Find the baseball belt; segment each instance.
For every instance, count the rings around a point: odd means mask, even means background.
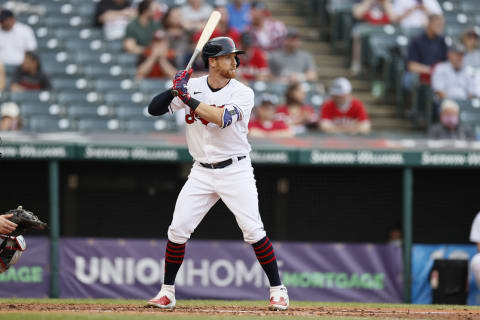
[[[217,169],[224,168],[232,164],[233,162],[233,160],[231,159],[227,159],[227,160],[216,163],[209,164],[207,163],[203,163],[199,162],[200,165],[205,168],[213,169]],[[239,162],[241,160],[247,157],[245,156],[239,156],[237,158]]]

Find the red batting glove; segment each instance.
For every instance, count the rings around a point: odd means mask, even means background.
[[[188,71],[186,70],[182,70],[176,73],[176,74],[173,81],[173,87],[172,89],[176,91],[178,95],[179,98],[185,103],[186,103],[190,100],[190,96],[187,89],[187,84],[193,71],[192,67]]]

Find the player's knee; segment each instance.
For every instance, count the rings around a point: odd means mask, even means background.
[[[173,242],[178,244],[182,244],[187,242],[190,237],[191,233],[184,229],[170,226],[168,230],[168,239]]]
[[[264,229],[263,228],[259,228],[257,229],[245,231],[243,233],[244,241],[249,244],[253,244],[258,242],[259,240],[263,239],[266,235],[266,233]]]
[[[477,285],[478,286],[480,287],[480,253],[478,253],[472,257],[470,264],[471,270],[474,278]]]

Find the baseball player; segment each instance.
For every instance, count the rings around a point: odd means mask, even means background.
[[[166,248],[164,282],[158,294],[147,303],[160,308],[173,309],[176,304],[174,283],[176,275],[183,261],[187,240],[213,205],[221,198],[235,216],[245,241],[253,246],[254,251],[270,282],[270,299],[269,308],[273,310],[287,310],[289,302],[287,290],[280,280],[275,254],[272,244],[266,234],[259,212],[257,191],[249,153],[251,149],[247,139],[248,123],[254,103],[254,94],[253,90],[234,79],[239,62],[237,55],[244,52],[237,49],[232,39],[228,37],[217,37],[208,41],[202,51],[202,58],[208,70],[208,75],[190,79],[193,69],[180,71],[175,76],[172,89],[163,92],[154,97],[148,108],[150,114],[156,116],[185,109],[186,134],[189,151],[194,160],[190,174],[177,199],[172,221],[168,229],[168,242]]]

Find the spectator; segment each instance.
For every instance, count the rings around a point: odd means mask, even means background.
[[[351,68],[352,74],[357,75],[361,73],[362,51],[362,38],[365,34],[365,27],[373,25],[383,25],[392,23],[395,19],[391,0],[360,0],[353,8],[353,17],[362,22],[357,24],[356,24],[352,30],[352,63]]]
[[[259,1],[254,1],[251,4],[250,16],[251,14],[251,24],[247,31],[252,33],[254,41],[254,46],[259,47],[267,51],[281,48],[285,37],[287,33],[287,30],[285,26],[282,22],[272,19],[264,3]]]
[[[233,0],[228,3],[226,8],[227,8],[230,19],[229,20],[229,26],[236,29],[242,33],[247,30],[250,24],[250,5],[248,1],[242,0]]]
[[[442,15],[442,10],[437,0],[394,0],[393,7],[393,11],[397,21],[403,29],[421,28],[427,26],[429,20],[428,17],[432,15]]]
[[[252,36],[249,32],[244,32],[241,36],[240,45],[241,49],[245,51],[245,54],[239,56],[241,62],[239,68],[237,72],[237,77],[242,80],[247,81],[254,81],[252,80],[262,81],[267,80],[270,76],[270,69],[268,64],[268,60],[266,52],[260,48],[252,46],[253,42]]]
[[[352,87],[350,81],[345,78],[338,78],[334,80],[330,89],[331,99],[325,102],[321,110],[320,123],[320,127],[323,132],[328,133],[364,134],[369,133],[371,129],[371,124],[362,102],[358,100],[351,95]]]
[[[229,26],[229,16],[227,11],[225,7],[219,6],[214,9],[221,13],[221,18],[217,26],[210,37],[212,38],[224,36],[229,37],[236,43],[240,43],[240,33],[234,28]],[[193,39],[193,43],[196,45],[200,37],[203,30],[199,30],[194,34]]]
[[[20,22],[17,22],[11,10],[3,9],[0,13],[0,22],[1,26],[0,33],[0,62],[6,65],[13,65],[18,66],[23,62],[25,53],[27,51],[32,51],[37,48],[37,44],[34,33],[30,27]]]
[[[269,60],[270,67],[273,75],[281,81],[287,82],[308,81],[316,81],[317,79],[316,65],[312,55],[307,51],[299,49],[300,45],[301,45],[299,33],[294,29],[290,29],[284,42],[283,48],[272,53]]]
[[[31,51],[27,51],[23,62],[16,70],[12,76],[11,84],[10,89],[13,92],[19,92],[27,90],[46,90],[50,89],[50,82],[47,76],[43,73],[40,61],[37,55]]]
[[[445,61],[447,58],[447,46],[445,42],[445,38],[442,35],[444,28],[444,20],[443,16],[437,15],[430,16],[428,25],[424,33],[418,36],[411,41],[408,49],[407,68],[408,72],[405,74],[404,85],[407,90],[413,89],[416,80],[420,77],[420,81],[427,84],[430,84],[430,78],[433,68],[437,63]]]
[[[182,19],[186,26],[188,30],[195,31],[201,30],[204,26],[210,15],[213,10],[212,6],[203,0],[188,0],[188,3],[181,7],[181,15]]]
[[[271,137],[275,138],[284,137],[290,137],[294,136],[294,132],[291,130],[286,122],[280,119],[276,119],[275,115],[276,107],[276,97],[269,94],[264,94],[261,98],[260,106],[256,110],[256,117],[249,122],[249,135],[252,137]]]
[[[429,129],[428,136],[431,139],[450,139],[467,140],[471,140],[475,139],[473,131],[470,128],[462,126],[459,122],[459,105],[455,101],[446,99],[442,102],[441,106],[440,123],[434,125]]]
[[[465,100],[472,97],[475,89],[474,86],[474,79],[463,66],[463,59],[465,51],[465,47],[461,44],[454,44],[448,48],[448,61],[437,64],[433,71],[432,78],[432,89],[440,100],[446,99]]]
[[[277,113],[292,129],[297,134],[301,134],[306,132],[308,128],[312,128],[316,126],[318,119],[317,113],[313,107],[304,103],[306,97],[306,93],[300,81],[289,85],[286,91],[286,104],[281,106],[277,107]]]
[[[99,28],[103,27],[104,36],[106,40],[115,40],[124,38],[127,26],[131,19],[136,16],[136,10],[130,7],[132,3],[128,0],[101,0],[97,5],[94,20],[94,25]]]
[[[143,0],[137,7],[138,16],[127,25],[126,32],[124,42],[123,41],[124,48],[128,53],[135,54],[141,54],[152,42],[154,33],[161,28],[161,24],[154,20],[154,13],[152,0]]]
[[[154,39],[150,47],[146,48],[144,53],[140,56],[138,64],[136,77],[137,79],[148,78],[173,78],[173,77],[177,71],[176,69],[169,60],[168,52],[169,53],[168,41],[166,34],[163,30],[159,30],[154,34]]]
[[[21,121],[19,117],[19,108],[17,104],[13,102],[6,102],[1,105],[0,118],[0,131],[12,131],[21,129]]]
[[[0,61],[0,92],[1,92],[5,89],[6,85],[6,74],[4,65]]]
[[[480,69],[480,54],[479,41],[480,33],[477,28],[469,28],[463,33],[462,38],[462,42],[466,49],[466,53],[464,57],[464,66],[471,67],[476,69]]]
[[[163,27],[167,35],[170,50],[173,52],[173,56],[175,57],[174,64],[177,68],[184,68],[183,62],[184,63],[186,53],[189,49],[190,44],[190,40],[188,35],[186,31],[186,27],[183,22],[181,15],[180,7],[173,6],[169,8],[162,18]]]
[[[474,220],[471,227],[470,237],[470,241],[476,244],[477,249],[477,253],[473,256],[470,263],[472,272],[478,289],[479,287],[480,289],[480,213],[479,211],[474,219]]]

